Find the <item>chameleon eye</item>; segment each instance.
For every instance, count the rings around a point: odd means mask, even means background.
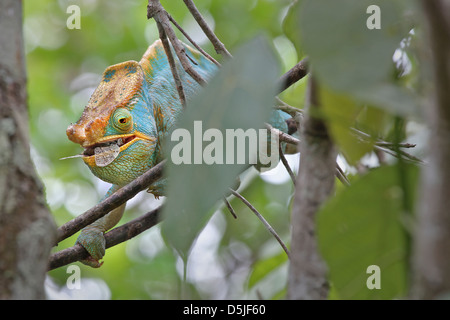
[[[122,132],[125,132],[131,129],[133,125],[132,116],[130,112],[127,109],[123,108],[119,108],[114,112],[113,121],[114,119],[113,124],[115,128]]]

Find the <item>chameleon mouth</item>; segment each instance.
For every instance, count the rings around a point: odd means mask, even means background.
[[[82,154],[84,160],[90,162],[94,160],[96,166],[100,167],[104,167],[110,164],[117,158],[121,151],[124,151],[128,146],[132,144],[137,137],[136,135],[127,135],[125,136],[113,136],[85,148],[84,152]]]
[[[121,151],[128,147],[136,138],[136,135],[129,135],[131,136],[109,137],[108,139],[86,147],[82,155],[88,157],[98,154],[102,150],[117,150]]]
[[[155,138],[149,137],[143,134],[135,133],[134,134],[110,136],[103,138],[96,143],[85,147],[83,153],[78,155],[61,158],[60,160],[82,157],[85,162],[90,166],[105,167],[114,161],[119,155],[123,151],[137,141],[143,140],[155,142]]]

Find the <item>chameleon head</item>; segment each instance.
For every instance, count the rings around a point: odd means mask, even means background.
[[[78,122],[69,126],[66,132],[69,139],[74,142],[79,144],[85,149],[82,155],[84,161],[95,175],[105,181],[119,185],[125,185],[143,173],[156,164],[157,147],[157,131],[153,114],[153,110],[147,86],[141,66],[136,61],[129,61],[106,68],[101,81],[91,97]]]

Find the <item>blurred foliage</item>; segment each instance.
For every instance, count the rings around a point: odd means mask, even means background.
[[[413,213],[417,170],[392,157],[373,152],[376,138],[400,142],[405,141],[421,144],[423,139],[418,93],[417,30],[411,31],[410,15],[415,8],[407,1],[380,1],[389,33],[368,30],[365,26],[367,1],[309,0],[231,0],[225,1],[195,0],[195,4],[231,53],[256,36],[263,34],[277,54],[282,74],[308,54],[321,86],[321,98],[325,106],[320,114],[330,126],[330,131],[341,152],[340,161],[353,185],[347,189],[337,181],[335,198],[325,205],[319,217],[319,243],[330,269],[331,290],[329,298],[389,298],[401,296],[407,286],[408,269],[403,261],[408,252],[408,229],[403,225],[405,212]],[[46,187],[47,200],[58,226],[96,205],[109,186],[95,178],[80,159],[58,160],[81,152],[81,148],[68,140],[65,131],[69,124],[78,120],[103,71],[107,66],[128,60],[139,60],[149,44],[158,38],[155,21],[146,19],[147,0],[112,1],[108,0],[25,0],[24,25],[27,59],[30,127],[33,159]],[[81,290],[70,290],[64,285],[69,275],[64,267],[50,272],[47,285],[50,298],[171,299],[255,298],[276,299],[285,298],[288,264],[287,257],[276,241],[247,207],[234,197],[228,197],[238,216],[236,220],[223,206],[213,210],[209,221],[197,237],[191,250],[185,271],[182,259],[164,240],[159,225],[133,239],[107,250],[102,268],[92,269],[81,265],[82,285]],[[241,175],[241,193],[269,222],[288,245],[290,234],[290,212],[294,189],[284,168],[277,168],[262,175],[251,169]],[[205,50],[220,60],[181,0],[161,0],[162,5]],[[151,209],[163,202],[144,192],[128,203],[123,223]],[[382,276],[385,291],[367,292],[365,285],[367,264],[378,264],[387,270]],[[302,109],[307,81],[301,80],[279,96],[288,104]],[[81,8],[81,30],[66,28],[67,9],[73,3]],[[366,131],[373,138],[363,142],[348,132],[351,127]],[[73,245],[76,235],[58,244],[57,251]],[[384,254],[394,251],[399,254],[386,262]],[[417,156],[423,156],[423,150],[419,147],[412,151]],[[298,164],[298,157],[289,157],[291,165]],[[198,191],[190,185],[185,196]],[[384,236],[380,247],[373,243]]]
[[[127,60],[139,60],[149,44],[159,37],[154,20],[146,20],[146,0],[111,1],[107,0],[25,0],[24,5],[24,26],[27,60],[30,127],[33,159],[46,188],[47,199],[56,221],[60,225],[95,205],[106,192],[108,185],[95,178],[80,159],[58,160],[63,157],[81,153],[81,148],[68,140],[65,131],[69,124],[78,120],[103,71],[107,66]],[[189,261],[187,284],[182,284],[183,270],[181,260],[164,242],[158,226],[123,244],[108,249],[104,265],[99,269],[91,269],[80,264],[84,291],[68,290],[64,285],[69,275],[65,267],[49,272],[49,296],[53,298],[63,297],[129,299],[163,299],[185,297],[199,298],[256,297],[254,282],[250,287],[246,284],[255,263],[262,257],[279,255],[281,251],[275,241],[248,209],[233,199],[232,202],[240,216],[236,222],[226,210],[216,212],[194,247]],[[280,1],[260,0],[249,1],[233,0],[225,2],[206,0],[197,1],[196,5],[230,51],[257,35],[265,34],[277,51],[284,73],[297,62],[296,50],[282,32],[281,23],[291,0]],[[242,193],[272,222],[279,232],[285,231],[285,240],[288,240],[288,200],[292,192],[286,175],[284,184],[274,185],[258,178]],[[216,58],[220,59],[181,1],[161,0],[163,5],[188,33]],[[149,194],[142,194],[128,203],[123,223],[161,204]],[[70,15],[66,10],[73,3],[81,8],[81,29],[67,29],[66,21]],[[304,85],[300,84],[288,91],[299,108],[302,104],[299,95],[303,95]],[[72,246],[76,239],[77,234],[59,244],[55,251]],[[205,248],[201,246],[202,237],[213,237],[215,242]],[[281,199],[271,199],[271,193],[280,188],[285,192],[279,192]],[[276,293],[269,290],[260,294],[271,299]],[[209,256],[208,261],[198,261],[198,256]],[[179,38],[186,41],[177,30]]]
[[[332,136],[348,164],[358,167],[367,155],[371,154],[377,139],[386,139],[397,144],[412,137],[411,132],[424,132],[410,129],[422,121],[421,90],[417,82],[417,47],[411,44],[417,42],[417,18],[414,14],[415,4],[409,1],[377,1],[381,14],[381,28],[371,30],[366,27],[366,21],[371,14],[367,9],[373,3],[369,1],[302,0],[297,2],[288,16],[291,25],[296,22],[300,32],[294,34],[297,47],[308,54],[313,72],[319,85],[320,116],[326,121]],[[353,177],[351,186],[345,189],[339,188],[335,197],[331,198],[319,211],[317,230],[319,247],[329,269],[330,299],[391,299],[407,296],[409,288],[412,228],[419,169],[402,158],[388,161],[378,154],[376,169],[359,170],[359,175]],[[369,288],[366,283],[370,275],[368,267],[374,265],[380,268],[380,289]],[[362,129],[372,136],[362,141],[351,129]],[[394,146],[393,151],[399,155],[399,146]]]
[[[330,282],[334,286],[338,299],[390,299],[407,296],[409,272],[409,240],[411,213],[408,209],[413,207],[413,203],[409,203],[405,206],[404,197],[411,201],[415,199],[418,176],[418,168],[411,165],[404,167],[407,177],[407,184],[415,189],[409,191],[413,197],[404,196],[405,189],[398,173],[400,169],[398,165],[377,168],[355,182],[344,192],[333,198],[321,212],[318,218],[319,247],[330,268]],[[381,271],[380,279],[382,290],[369,290],[365,283],[368,277],[367,268],[372,265],[379,266]]]
[[[226,194],[230,193],[228,188],[236,184],[236,177],[248,167],[249,160],[241,163],[236,161],[239,150],[235,145],[237,139],[227,137],[226,130],[241,130],[245,132],[250,129],[262,127],[264,123],[268,122],[273,109],[273,98],[276,94],[274,86],[279,75],[277,61],[271,49],[265,40],[259,37],[236,50],[232,60],[223,64],[219,73],[186,106],[186,110],[180,118],[178,127],[188,131],[193,141],[185,142],[169,143],[168,150],[173,150],[175,144],[182,144],[196,151],[196,135],[204,139],[204,133],[210,129],[220,133],[223,138],[217,142],[215,137],[208,147],[215,143],[214,152],[216,156],[221,154],[220,161],[224,165],[209,165],[205,163],[205,146],[200,140],[201,148],[201,161],[197,165],[196,160],[189,159],[189,164],[173,164],[172,160],[168,162],[167,175],[169,183],[167,192],[168,202],[164,209],[165,219],[162,229],[164,236],[182,256],[186,260],[192,244],[210,216],[208,213],[213,205]],[[190,182],[188,189],[195,189],[191,192],[186,192],[187,185],[169,182],[175,180]],[[233,164],[228,161],[230,144],[233,148]],[[201,119],[201,128],[196,128],[194,123]],[[210,181],[214,181],[214,188],[211,188]],[[193,158],[197,157],[196,153]]]

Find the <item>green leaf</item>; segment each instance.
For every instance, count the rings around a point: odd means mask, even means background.
[[[201,121],[203,133],[210,128],[218,129],[222,133],[224,146],[226,141],[225,129],[241,129],[245,131],[250,128],[258,129],[264,127],[264,122],[268,121],[271,113],[273,100],[276,92],[275,87],[276,80],[279,74],[276,57],[268,44],[261,38],[257,38],[244,45],[234,53],[234,58],[223,65],[219,73],[210,82],[207,87],[189,102],[179,122],[178,128],[183,128],[189,131],[191,139],[194,145],[191,149],[194,158],[202,155],[196,149],[195,141],[199,142],[194,135],[194,121]],[[177,165],[170,161],[167,171],[169,184],[167,204],[164,211],[166,217],[162,226],[162,232],[166,240],[179,252],[182,257],[186,258],[193,243],[213,212],[212,207],[226,194],[229,187],[233,185],[238,174],[246,168],[247,164],[183,164]],[[171,142],[168,149],[172,150],[177,143]],[[201,153],[206,143],[202,145],[200,140]],[[168,159],[172,160],[169,152]]]
[[[297,17],[302,45],[309,57],[312,69],[319,82],[338,92],[346,92],[363,102],[369,103],[399,115],[411,114],[415,115],[419,114],[419,108],[412,94],[399,86],[393,76],[395,67],[392,57],[396,49],[400,47],[401,40],[408,35],[412,25],[404,18],[408,2],[404,0],[380,0],[376,1],[368,0],[304,0],[301,5]],[[380,7],[380,29],[368,29],[367,20],[372,15],[367,12],[367,8],[374,4]]]
[[[254,265],[253,270],[250,276],[248,284],[249,288],[251,288],[273,271],[278,268],[282,266],[287,260],[287,256],[285,252],[282,252],[278,254],[270,257],[263,260],[260,260]]]
[[[329,279],[335,290],[335,295],[342,299],[390,299],[403,296],[407,291],[409,252],[409,234],[406,230],[404,222],[409,219],[404,210],[404,199],[414,199],[414,196],[405,197],[403,192],[411,192],[417,184],[418,168],[411,165],[405,166],[408,186],[403,188],[399,178],[399,165],[377,168],[355,182],[348,188],[344,190],[323,207],[318,216],[318,237],[319,249],[329,268]],[[368,289],[366,282],[371,274],[367,274],[367,268],[372,265],[380,266],[381,282],[381,289]]]
[[[359,129],[369,134],[374,137],[380,137],[384,136],[387,131],[388,123],[392,116],[385,111],[379,108],[374,107],[370,106],[365,106],[357,118],[358,128]]]
[[[334,141],[339,147],[349,164],[355,164],[367,153],[373,150],[373,142],[360,140],[354,135],[350,129],[351,127],[355,127],[356,119],[362,109],[361,104],[356,102],[352,97],[347,94],[341,94],[329,89],[324,86],[320,86],[320,97],[321,111],[326,121]]]
[[[297,12],[298,12],[300,5],[303,0],[295,0],[290,6],[286,15],[283,21],[283,30],[287,38],[293,43],[297,53],[297,56],[300,58],[304,57],[304,52],[303,48],[301,44],[300,33],[298,26]]]
[[[410,92],[403,88],[393,84],[380,83],[371,87],[355,90],[354,95],[355,98],[373,105],[393,114],[401,116],[417,116],[421,114],[421,111],[419,106],[417,97]]]

